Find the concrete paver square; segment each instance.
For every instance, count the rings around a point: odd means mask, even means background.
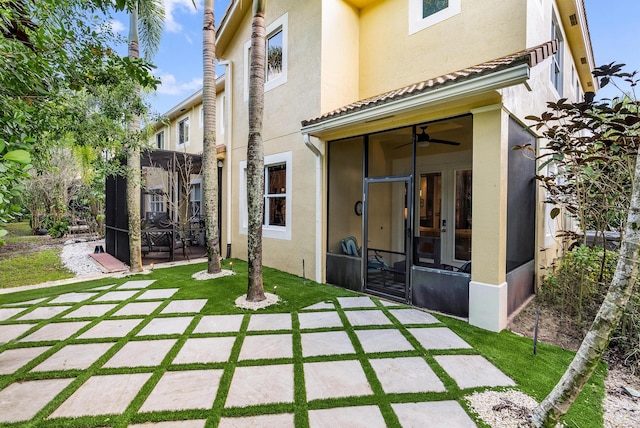
[[[211,333],[234,332],[238,332],[240,329],[244,315],[238,314],[234,315],[217,315],[203,316],[194,330],[193,333]]]
[[[434,357],[443,368],[456,382],[461,389],[485,386],[495,387],[496,386],[516,386],[515,382],[507,376],[482,356],[478,355],[443,355]]]
[[[322,312],[311,312],[298,314],[301,329],[329,328],[338,327],[343,327],[343,324],[337,312],[333,311],[326,311]]]
[[[379,299],[379,301],[383,306],[388,307],[392,307],[405,306],[405,304],[397,302],[390,301]]]
[[[215,337],[213,338],[193,338],[187,339],[171,364],[211,363],[225,362],[229,359],[236,337]]]
[[[317,303],[309,306],[302,309],[303,310],[314,310],[331,309],[335,309],[335,306],[333,302],[319,302]]]
[[[154,300],[171,298],[179,289],[177,288],[171,288],[167,289],[154,289],[145,291],[141,295],[137,297],[137,300]]]
[[[120,414],[124,411],[145,383],[151,377],[151,373],[138,373],[134,374],[122,374],[95,376],[91,377],[82,385],[48,417],[50,418],[87,416],[106,414]]]
[[[5,350],[4,352],[0,353],[0,375],[12,374],[23,366],[49,349],[49,346],[44,346],[42,347],[37,347],[21,348]]]
[[[186,329],[192,320],[192,317],[171,317],[169,318],[153,318],[137,335],[137,336],[173,334],[182,334]]]
[[[383,416],[378,406],[372,405],[365,406],[344,407],[313,410],[309,410],[309,424],[310,428],[337,427],[364,428],[374,428],[378,427],[383,428],[387,426]]]
[[[325,332],[305,333],[301,334],[302,352],[304,357],[327,355],[354,354],[355,350],[346,332],[342,331],[336,331],[334,332]]]
[[[99,297],[93,300],[95,302],[114,301],[123,301],[129,299],[135,295],[140,291],[136,290],[125,290],[123,291],[110,291]]]
[[[338,297],[337,299],[339,303],[342,308],[357,308],[372,307],[376,307],[374,301],[370,298],[366,296],[359,296],[357,297]]]
[[[357,310],[353,311],[344,311],[349,323],[353,326],[383,325],[391,325],[392,323],[386,315],[380,310],[364,310],[360,311]]]
[[[61,295],[50,301],[47,303],[73,303],[82,302],[91,298],[97,294],[95,293],[88,293],[72,292],[74,293],[69,293]]]
[[[473,348],[452,331],[450,329],[443,327],[432,328],[410,328],[408,330],[420,343],[425,349],[468,349]]]
[[[63,318],[93,318],[102,316],[117,306],[117,304],[87,304],[89,305],[84,305],[68,314],[64,315]]]
[[[65,340],[90,323],[87,321],[76,321],[74,322],[70,322],[52,323],[45,325],[41,328],[33,333],[19,340],[25,342],[44,341],[54,341]]]
[[[28,420],[32,418],[50,401],[74,380],[72,379],[50,379],[48,380],[40,380],[17,383],[12,384],[0,391],[0,422],[16,422]]]
[[[65,346],[33,369],[31,370],[35,372],[65,370],[79,370],[86,369],[90,366],[110,348],[114,343],[92,343],[90,344],[73,344]]]
[[[208,300],[206,299],[194,299],[190,300],[175,300],[170,302],[161,312],[162,314],[179,313],[199,313],[206,304]]]
[[[26,308],[0,308],[0,321],[4,321],[26,310],[24,309]]]
[[[243,342],[241,350],[238,359],[243,360],[273,359],[282,358],[293,358],[292,343],[292,334],[270,334],[268,335],[246,336]]]
[[[249,331],[270,330],[268,331],[277,330],[291,330],[292,326],[291,317],[291,313],[285,313],[281,314],[256,314],[251,316],[247,330]]]
[[[170,421],[152,423],[148,422],[139,424],[128,425],[128,428],[204,428],[206,423],[206,419],[201,419],[197,420]]]
[[[255,405],[274,403],[291,403],[294,399],[294,376],[292,363],[282,365],[269,365],[240,367],[236,367],[229,389],[225,405],[225,407],[243,407]]]
[[[437,428],[445,427],[452,428],[476,428],[476,425],[463,409],[457,401],[436,401],[432,402],[402,403],[390,404],[398,418],[401,426],[408,427],[414,427]]]
[[[428,313],[415,309],[390,309],[389,311],[400,323],[404,325],[417,324],[432,324],[439,323],[438,319],[432,315]]]
[[[49,319],[71,308],[71,306],[45,306],[43,307],[37,307],[32,311],[18,318],[18,320],[38,320]]]
[[[145,288],[149,286],[155,282],[155,280],[131,280],[133,281],[128,281],[117,287],[117,289],[121,290],[130,289],[140,289]]]
[[[306,363],[304,365],[304,374],[308,401],[320,399],[355,396],[373,395],[373,392],[367,380],[363,369],[359,361],[355,360],[337,361]]]
[[[48,298],[37,298],[39,299],[34,299],[32,300],[19,302],[8,304],[3,305],[3,307],[27,306],[28,306],[42,302],[46,300]]]
[[[112,285],[108,285],[92,288],[91,287],[91,291],[101,291],[109,289],[111,289],[116,284],[110,284]]]
[[[18,337],[30,329],[35,325],[33,324],[10,324],[6,325],[0,325],[0,344],[8,342]]]
[[[113,316],[120,316],[143,315],[148,315],[152,313],[156,308],[163,303],[160,301],[155,301],[153,302],[132,302],[127,304],[123,307],[113,314]]]
[[[244,417],[222,417],[218,425],[218,428],[248,428],[267,427],[290,428],[295,428],[294,418],[294,414],[286,413],[288,414],[280,414],[260,415]]]
[[[101,321],[90,329],[79,336],[80,339],[103,338],[118,338],[126,336],[127,334],[142,322],[142,319],[124,319],[120,320],[105,320]]]
[[[186,409],[210,409],[215,399],[220,379],[224,370],[219,370],[199,370],[177,371],[165,372],[141,407],[139,412],[159,411],[168,410],[172,411]]]
[[[102,366],[108,368],[131,367],[155,366],[160,365],[165,356],[172,348],[176,341],[175,339],[169,339],[165,340],[139,341],[131,341],[127,343],[110,359]]]
[[[446,388],[442,382],[422,357],[405,357],[403,358],[394,358],[372,359],[369,360],[380,382],[385,393],[389,394],[396,393],[446,392]]]
[[[416,350],[402,334],[401,332],[395,329],[378,329],[376,330],[356,330],[355,332],[363,348],[366,353],[403,351]]]

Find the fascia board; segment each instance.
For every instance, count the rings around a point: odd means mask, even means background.
[[[466,80],[448,85],[411,96],[386,103],[378,107],[369,108],[365,110],[343,115],[301,128],[303,134],[316,135],[324,131],[335,130],[357,124],[378,119],[420,107],[451,101],[462,98],[480,94],[526,82],[529,77],[529,65],[525,63],[503,70],[498,71],[482,76]]]

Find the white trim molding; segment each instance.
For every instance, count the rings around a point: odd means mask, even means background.
[[[461,13],[461,0],[448,0],[448,6],[441,10],[426,17],[423,17],[423,0],[409,0],[409,35],[411,35],[457,15]]]
[[[508,288],[506,282],[498,285],[484,283],[472,280],[469,284],[469,324],[491,331],[498,332],[506,328],[508,315]]]

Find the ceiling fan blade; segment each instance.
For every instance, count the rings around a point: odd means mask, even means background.
[[[458,142],[456,142],[445,140],[431,138],[429,141],[429,142],[434,143],[444,144],[449,145],[458,146],[461,144]]]
[[[394,147],[394,150],[399,149],[405,146],[410,145],[413,143],[411,142],[407,142],[409,143],[405,143],[400,145],[396,147]]]

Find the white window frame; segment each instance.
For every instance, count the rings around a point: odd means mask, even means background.
[[[266,73],[265,76],[265,82],[264,91],[265,93],[287,82],[288,74],[288,13],[285,13],[266,28],[265,42],[273,35],[282,30],[282,72],[280,76],[266,82]],[[249,87],[249,77],[250,61],[249,56],[251,41],[249,40],[244,45],[244,101],[248,101]]]
[[[461,13],[461,0],[449,0],[449,6],[444,9],[425,18],[422,17],[423,11],[423,4],[422,0],[409,0],[409,35],[411,35],[439,23],[455,16]]]
[[[165,137],[165,133],[164,129],[155,134],[155,145],[157,149],[164,150],[166,149],[166,145],[165,141],[166,141]],[[162,140],[160,145],[158,145],[158,137],[160,137],[161,135],[161,140]]]
[[[564,37],[562,33],[562,28],[554,12],[552,16],[551,39],[558,39],[558,48],[555,54],[551,55],[550,74],[550,79],[554,88],[560,97],[563,97],[564,75]]]
[[[203,106],[202,104],[199,108],[199,128],[203,128],[204,120],[204,111]]]
[[[188,115],[179,119],[176,124],[176,148],[178,149],[188,147],[190,143],[190,118]],[[183,142],[184,143],[180,143],[180,125],[186,122],[187,126],[187,130],[185,133],[185,138]]]
[[[286,164],[286,193],[277,195],[280,197],[285,197],[286,203],[285,214],[286,222],[286,226],[275,226],[263,224],[263,237],[284,240],[291,240],[292,210],[292,152],[285,152],[264,157],[265,175],[268,167],[273,165]],[[247,179],[246,175],[247,161],[241,161],[239,170],[240,192],[239,198],[240,220],[240,234],[246,235],[248,232],[248,216],[247,191]]]
[[[192,179],[190,183],[189,196],[189,218],[193,218],[195,217],[192,211],[192,204],[197,201],[199,204],[199,211],[197,219],[203,218],[202,201],[202,181],[201,177],[196,179]],[[194,199],[193,187],[197,185],[200,189],[200,199]]]
[[[161,193],[153,193],[149,195],[149,207],[148,211],[156,213],[159,212],[165,212],[165,204],[164,195]]]

